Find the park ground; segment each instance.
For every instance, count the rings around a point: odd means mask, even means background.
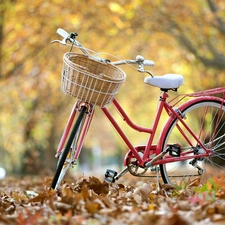
[[[61,224],[66,225],[100,225],[104,224],[111,225],[135,225],[139,224],[146,225],[190,225],[201,225],[225,224],[225,197],[224,178],[214,180],[210,180],[205,184],[197,187],[196,182],[172,186],[159,183],[152,181],[135,178],[128,176],[122,179],[119,183],[113,184],[109,184],[99,177],[91,176],[86,177],[82,176],[74,178],[68,178],[64,181],[59,190],[55,192],[49,188],[51,181],[51,177],[33,177],[7,178],[0,180],[0,225],[8,224],[13,225],[31,225],[35,224],[46,225],[50,224],[55,225]]]

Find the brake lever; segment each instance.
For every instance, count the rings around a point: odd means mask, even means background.
[[[145,70],[142,68],[138,68],[138,72],[145,73],[149,74],[153,79],[154,77],[154,75],[149,71]]]
[[[147,60],[145,60],[145,58],[143,56],[139,55],[136,56],[136,61],[138,64],[138,72],[145,73],[149,74],[151,77],[154,77],[152,73],[144,69],[144,66],[145,64],[149,66],[153,66],[155,64],[151,62],[153,61]]]
[[[61,41],[59,40],[55,40],[51,41],[51,44],[55,43],[59,43],[63,45],[64,45],[68,44],[66,42],[67,38],[65,38]]]

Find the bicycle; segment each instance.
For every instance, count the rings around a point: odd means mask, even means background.
[[[62,72],[61,88],[64,93],[77,98],[59,144],[56,155],[58,161],[55,174],[50,188],[58,189],[67,171],[70,166],[76,165],[86,135],[90,126],[97,105],[102,111],[116,130],[124,142],[128,149],[124,159],[124,169],[119,173],[113,170],[108,169],[105,174],[105,181],[112,183],[128,172],[134,176],[141,177],[157,177],[159,180],[159,172],[163,182],[171,184],[196,182],[199,183],[204,182],[212,176],[223,174],[224,157],[225,136],[224,132],[225,126],[225,103],[224,99],[225,91],[224,87],[211,89],[188,94],[178,94],[169,101],[169,91],[176,91],[183,83],[183,76],[178,74],[167,74],[160,76],[155,76],[150,72],[145,70],[145,66],[154,66],[154,62],[138,55],[135,60],[121,60],[112,62],[92,54],[77,41],[77,33],[68,33],[60,28],[56,31],[64,39],[52,41],[71,47],[70,52],[65,54],[63,58],[64,62]],[[136,71],[149,74],[144,80],[146,84],[157,87],[161,90],[158,107],[153,123],[151,127],[143,127],[133,123],[115,97],[119,90],[121,85],[126,80],[126,74],[117,66],[130,64],[137,65]],[[121,117],[130,127],[138,132],[143,132],[149,135],[146,145],[134,146],[120,127],[106,106],[110,104],[116,108]],[[163,112],[166,112],[168,119],[163,128],[156,144],[153,143],[160,119]],[[84,54],[72,53],[73,47],[78,47]]]

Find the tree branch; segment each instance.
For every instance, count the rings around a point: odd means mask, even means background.
[[[217,25],[217,27],[221,33],[225,34],[225,24],[223,20],[219,17],[217,11],[218,13],[218,9],[214,1],[215,0],[207,0],[209,7],[211,11],[214,15],[217,22],[216,27]]]
[[[208,42],[205,44],[207,45],[210,52],[211,54],[212,52],[213,56],[212,58],[206,57],[201,55],[197,49],[187,37],[183,34],[178,36],[177,37],[177,38],[181,45],[185,46],[188,50],[189,51],[195,55],[206,67],[211,67],[219,69],[225,69],[225,56],[217,51],[211,44],[212,43]]]
[[[206,46],[208,51],[211,55],[211,58],[208,53],[203,55],[200,51],[199,46],[198,48],[198,43],[194,43],[194,41],[186,36],[186,31],[174,20],[168,15],[164,13],[164,17],[166,18],[167,23],[169,23],[169,26],[163,26],[163,30],[168,33],[175,37],[177,39],[181,46],[184,46],[187,50],[195,55],[197,59],[198,59],[207,67],[211,67],[219,69],[225,69],[225,57],[219,50],[214,47],[210,41],[206,38],[204,38],[204,46]],[[212,10],[215,10],[215,5],[212,5]],[[207,0],[212,3],[213,3],[213,0]]]

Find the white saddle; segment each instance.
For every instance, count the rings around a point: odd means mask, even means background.
[[[184,80],[183,76],[179,74],[164,74],[166,75],[159,76],[155,76],[153,77],[149,76],[144,79],[144,82],[150,85],[161,88],[162,89],[174,89],[179,87],[183,84]]]

